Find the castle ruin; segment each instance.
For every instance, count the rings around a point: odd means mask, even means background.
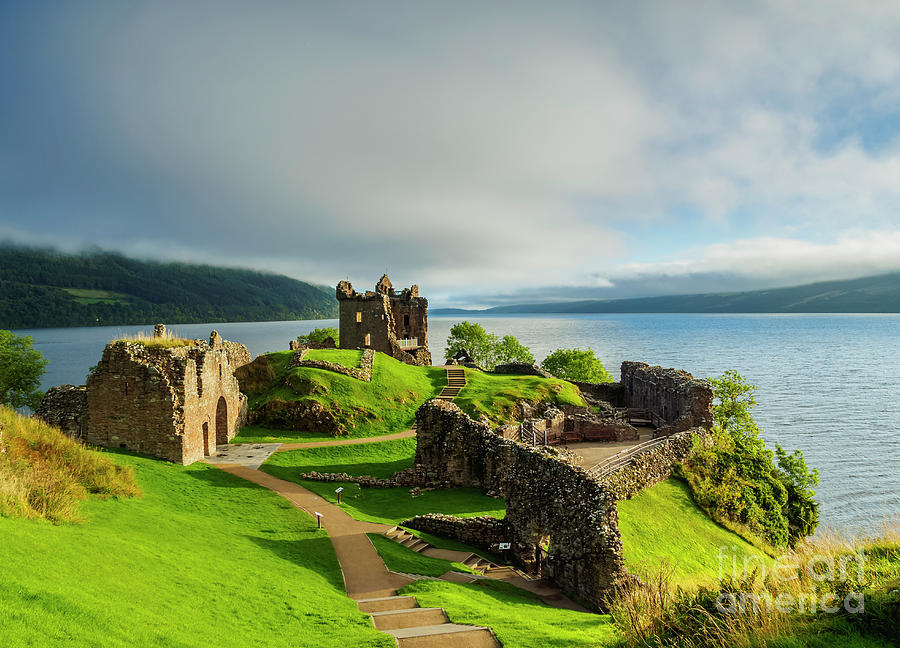
[[[227,444],[234,436],[246,417],[247,399],[241,392],[233,373],[236,368],[250,362],[250,354],[245,346],[225,340],[214,330],[208,340],[190,340],[184,346],[146,345],[138,341],[120,340],[112,342],[105,347],[102,358],[88,378],[86,386],[63,385],[49,390],[36,415],[51,424],[57,424],[68,434],[92,445],[123,448],[187,465],[214,453],[217,446]],[[165,338],[165,327],[157,324],[155,338]]]
[[[431,355],[428,349],[427,330],[427,299],[418,295],[418,286],[414,285],[396,293],[386,273],[375,286],[375,291],[356,292],[349,281],[340,281],[336,288],[336,296],[339,302],[339,319],[340,347],[348,349],[371,349],[382,352],[411,365],[426,366],[431,364]]]

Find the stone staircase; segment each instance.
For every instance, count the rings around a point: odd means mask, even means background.
[[[463,368],[449,367],[444,370],[447,372],[448,383],[437,397],[438,400],[451,401],[455,398],[466,384],[465,370]]]
[[[369,614],[376,629],[393,636],[399,648],[501,648],[489,627],[451,623],[442,608],[420,608],[415,597],[394,595],[384,597],[364,598],[358,599],[357,603],[360,610]]]
[[[427,556],[449,560],[463,564],[483,576],[503,580],[508,576],[516,575],[527,580],[535,580],[535,578],[507,565],[498,565],[475,553],[451,550],[439,549],[400,527],[395,526],[387,531],[384,535],[412,550]],[[476,579],[479,575],[459,573],[459,575],[470,581]]]

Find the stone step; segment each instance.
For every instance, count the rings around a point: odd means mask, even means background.
[[[442,608],[410,608],[398,610],[374,612],[370,614],[377,630],[384,631],[403,629],[426,626],[431,626],[447,624],[449,620]]]
[[[390,596],[368,599],[362,599],[357,601],[359,609],[364,612],[369,613],[415,608],[417,608],[418,604],[416,598],[412,596]]]
[[[442,625],[426,626],[388,631],[388,634],[392,635],[397,639],[399,648],[499,648],[498,643],[489,629],[485,627],[453,624],[440,624]]]

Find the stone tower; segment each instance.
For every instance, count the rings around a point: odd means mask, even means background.
[[[418,286],[414,285],[399,292],[395,291],[386,274],[377,283],[374,291],[356,292],[349,281],[340,281],[335,289],[339,304],[340,348],[359,349],[371,348],[387,354],[408,364],[423,366],[431,364],[431,355],[428,350],[427,329],[427,299],[418,295]]]

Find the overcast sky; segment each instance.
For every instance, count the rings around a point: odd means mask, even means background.
[[[347,276],[359,286],[371,286],[386,269],[396,285],[418,283],[433,305],[478,305],[512,301],[640,295],[751,288],[866,275],[900,269],[900,2],[595,2],[335,1],[17,2],[3,0],[0,14],[0,238],[72,249],[95,245],[135,255],[262,268],[329,285]]]

